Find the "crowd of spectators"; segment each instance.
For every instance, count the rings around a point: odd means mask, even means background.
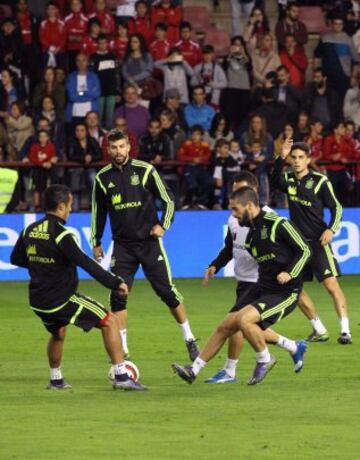
[[[226,209],[233,176],[245,167],[259,178],[261,203],[286,207],[285,197],[269,188],[269,175],[273,159],[278,156],[286,136],[311,145],[311,166],[327,174],[340,201],[345,205],[359,205],[360,166],[355,163],[360,159],[360,0],[319,2],[327,15],[328,31],[320,36],[313,55],[307,55],[305,49],[308,38],[306,26],[298,18],[300,5],[317,3],[279,1],[279,19],[272,28],[260,1],[232,0],[233,32],[229,53],[225,56],[217,56],[212,46],[197,39],[189,22],[183,20],[183,10],[180,1],[162,0],[155,2],[143,0],[74,0],[42,1],[18,0],[9,4],[11,13],[2,19],[0,34],[0,161],[10,166],[13,161],[21,162],[21,201],[18,209],[42,209],[42,192],[48,183],[61,182],[70,185],[74,193],[74,209],[79,210],[87,207],[95,174],[109,159],[107,151],[107,131],[116,128],[128,136],[131,147],[130,156],[152,163],[162,175],[175,195],[177,207],[184,209]]]

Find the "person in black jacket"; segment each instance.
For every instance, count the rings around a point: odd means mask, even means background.
[[[69,168],[71,188],[74,194],[74,200],[73,207],[75,211],[79,210],[80,206],[81,191],[83,187],[83,177],[85,180],[85,185],[87,190],[89,202],[93,183],[94,183],[96,173],[96,169],[88,166],[92,163],[102,159],[102,151],[97,141],[88,134],[87,128],[85,123],[80,123],[76,125],[74,137],[71,139],[68,151],[68,160],[83,164],[87,166],[86,168]]]
[[[64,225],[71,211],[73,198],[70,189],[62,185],[54,185],[47,188],[45,195],[46,216],[28,226],[20,235],[11,254],[11,263],[28,269],[30,276],[29,293],[30,307],[43,322],[44,326],[51,334],[48,345],[48,356],[50,371],[50,382],[47,389],[72,389],[64,379],[60,368],[67,325],[73,324],[87,332],[94,327],[101,329],[104,345],[114,366],[115,378],[113,385],[115,389],[144,390],[143,386],[129,378],[126,372],[122,347],[118,336],[115,316],[109,312],[98,302],[77,292],[78,284],[77,266],[81,267],[107,288],[116,290],[122,297],[128,295],[128,287],[121,277],[110,274],[85,254],[81,249],[74,233]]]
[[[197,344],[190,327],[182,297],[173,283],[170,266],[162,240],[165,231],[169,229],[174,215],[174,198],[165,183],[151,164],[129,157],[130,145],[128,139],[120,131],[114,130],[108,134],[108,152],[113,162],[98,172],[95,179],[93,192],[91,241],[94,256],[99,262],[104,256],[101,241],[108,213],[114,244],[111,270],[125,279],[127,284],[131,288],[135,275],[141,263],[144,272],[156,293],[168,307],[181,329],[191,359],[195,359],[199,352]],[[126,299],[120,296],[117,291],[113,290],[110,297],[111,310],[117,315],[125,354],[127,350],[127,320]],[[156,200],[161,201],[163,206],[162,217],[158,218]]]

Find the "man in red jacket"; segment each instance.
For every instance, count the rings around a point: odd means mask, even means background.
[[[177,159],[187,163],[184,169],[184,175],[187,186],[187,195],[181,209],[188,209],[192,207],[196,209],[207,209],[210,194],[213,188],[213,180],[208,170],[208,165],[211,155],[209,144],[203,140],[204,132],[203,128],[199,125],[194,125],[191,129],[191,139],[184,142],[177,154]]]
[[[156,24],[160,22],[166,23],[168,27],[168,31],[167,38],[171,45],[174,45],[179,39],[179,30],[180,24],[182,20],[183,14],[181,6],[172,6],[171,0],[161,0],[159,4],[151,8],[151,20],[152,24]]]
[[[304,86],[305,82],[305,76],[306,70],[308,66],[308,61],[305,53],[302,47],[297,44],[294,34],[286,34],[285,39],[285,48],[280,51],[279,56],[282,64],[289,70],[290,76],[290,83],[296,88],[302,90]]]
[[[84,39],[87,33],[88,23],[88,18],[83,14],[82,9],[82,5],[81,0],[71,0],[70,6],[71,12],[65,19],[65,25],[67,37],[67,50],[69,58],[69,63],[70,71],[75,70],[75,58],[77,53],[81,50],[81,46]]]
[[[65,59],[66,31],[64,22],[59,19],[59,10],[56,2],[49,2],[46,10],[47,18],[41,22],[39,30],[39,38],[42,50],[42,67],[50,66],[54,67],[58,66],[63,67],[65,63]]]
[[[114,36],[116,27],[115,25],[115,21],[113,17],[106,9],[106,4],[105,0],[95,0],[95,12],[89,16],[89,19],[96,18],[100,21],[101,27],[101,33],[102,33],[108,36]]]
[[[327,175],[333,186],[336,195],[342,205],[346,204],[346,200],[351,184],[351,180],[349,172],[346,164],[356,156],[356,147],[354,139],[345,136],[345,127],[343,122],[338,122],[333,131],[333,133],[326,137],[324,141],[323,152],[323,159],[331,162],[330,164],[326,165]]]
[[[161,22],[156,24],[155,29],[155,40],[150,44],[149,49],[154,61],[162,60],[167,58],[170,48],[170,44],[167,38],[167,32],[168,28],[166,23]]]
[[[128,22],[129,30],[130,35],[137,33],[142,34],[148,46],[152,41],[154,37],[153,29],[149,13],[147,2],[144,0],[138,0],[135,5],[136,16]]]
[[[179,49],[184,58],[191,67],[195,67],[198,64],[202,62],[203,57],[201,48],[199,44],[191,39],[191,32],[192,28],[190,23],[186,21],[183,21],[180,26],[180,31],[181,39],[177,42],[175,46]]]

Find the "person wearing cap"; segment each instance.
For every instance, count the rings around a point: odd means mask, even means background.
[[[179,90],[176,88],[170,88],[164,92],[164,102],[158,109],[155,113],[155,117],[159,118],[161,113],[165,110],[169,110],[173,114],[177,121],[177,123],[182,130],[187,131],[187,126],[184,114],[183,107],[181,103],[181,98]]]

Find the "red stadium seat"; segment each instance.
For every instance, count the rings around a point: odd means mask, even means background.
[[[308,33],[317,34],[322,34],[328,30],[325,19],[325,15],[320,6],[305,6],[303,7],[299,7],[299,20],[303,22],[307,26]]]
[[[209,11],[207,7],[199,6],[187,6],[183,8],[184,20],[190,22],[195,33],[196,32],[203,32],[211,26],[210,19],[210,15]]]
[[[204,44],[213,46],[215,50],[215,54],[218,56],[224,56],[228,54],[230,49],[230,37],[228,32],[213,27],[205,30]]]

